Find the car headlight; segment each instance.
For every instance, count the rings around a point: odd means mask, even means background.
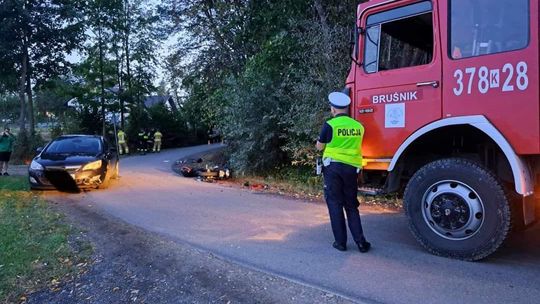
[[[44,167],[39,163],[34,160],[33,160],[30,165],[30,169],[36,171],[40,171],[44,170]]]
[[[99,161],[96,161],[89,163],[84,166],[82,170],[84,171],[87,170],[96,170],[101,169],[102,165],[102,160],[97,160]]]

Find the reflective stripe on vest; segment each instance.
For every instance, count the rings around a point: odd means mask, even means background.
[[[332,129],[332,141],[326,145],[323,155],[324,158],[330,158],[334,161],[341,162],[358,168],[362,168],[362,155],[361,148],[364,132],[364,127],[357,121],[348,116],[339,116],[332,119],[327,122]]]
[[[125,143],[125,133],[123,132],[119,132],[118,135],[118,142],[121,143]]]

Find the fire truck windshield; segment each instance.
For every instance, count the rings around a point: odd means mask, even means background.
[[[449,0],[451,13],[450,18],[451,27],[450,34],[450,55],[453,59],[457,59],[516,50],[524,48],[528,45],[529,39],[529,0]]]

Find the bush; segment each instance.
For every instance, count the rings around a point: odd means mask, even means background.
[[[39,134],[30,135],[27,131],[23,129],[17,136],[17,140],[15,141],[12,160],[12,163],[19,164],[28,164],[31,160],[36,154],[36,148],[44,146],[45,142]]]
[[[231,78],[227,84],[225,96],[230,103],[223,111],[221,125],[224,134],[224,138],[228,143],[232,153],[230,163],[237,171],[249,173],[262,173],[273,169],[277,166],[287,163],[287,156],[283,150],[287,135],[287,123],[283,119],[284,115],[290,110],[289,101],[284,92],[285,88],[281,86],[283,71],[291,61],[288,55],[294,47],[294,43],[286,33],[280,33],[263,46],[263,50],[258,54],[249,60],[244,72],[238,78]]]
[[[165,106],[160,104],[151,108],[148,110],[149,118],[149,128],[159,130],[163,135],[163,147],[179,147],[187,144],[188,135],[187,132],[187,127],[179,114],[169,110]]]
[[[62,126],[60,124],[56,124],[51,128],[50,133],[51,140],[52,139],[54,139],[64,134],[63,133]]]

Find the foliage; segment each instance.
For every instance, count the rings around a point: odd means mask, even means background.
[[[29,134],[29,132],[23,129],[17,134],[17,138],[14,144],[13,151],[13,156],[12,163],[29,163],[31,159],[35,156],[37,148],[42,147],[45,143],[41,136],[38,134]]]
[[[268,173],[291,164],[312,165],[312,160],[317,154],[313,147],[323,121],[329,116],[326,98],[329,92],[342,89],[350,63],[349,54],[349,34],[354,21],[357,1],[325,1],[319,0],[281,1],[269,0],[213,1],[199,0],[183,1],[167,0],[163,8],[168,14],[172,32],[182,37],[168,61],[172,65],[168,70],[170,79],[178,78],[183,79],[181,86],[186,92],[183,111],[199,108],[200,112],[193,112],[204,127],[210,128],[217,125],[229,145],[231,164],[238,170],[246,172]]]
[[[84,5],[84,0],[30,0],[26,1],[14,0],[5,0],[0,3],[0,22],[2,26],[0,30],[0,58],[1,74],[5,74],[3,87],[6,91],[13,92],[18,91],[20,106],[20,112],[19,123],[20,129],[25,129],[27,115],[30,133],[34,133],[34,115],[32,87],[55,76],[66,72],[68,64],[65,55],[80,46],[84,30],[82,26],[81,9]]]
[[[180,145],[204,142],[211,130],[218,130],[229,145],[231,162],[238,171],[266,173],[292,165],[311,166],[316,154],[313,145],[323,121],[328,118],[327,93],[342,89],[349,65],[349,35],[358,1],[316,0],[161,0],[156,8],[156,1],[112,0],[69,1],[65,0],[6,0],[0,4],[0,20],[4,26],[0,32],[6,39],[0,42],[0,107],[10,111],[6,117],[12,121],[18,117],[23,122],[35,113],[38,120],[56,127],[54,134],[76,132],[98,134],[112,130],[111,113],[123,113],[121,125],[133,140],[141,128],[160,128],[165,137],[165,145]],[[161,107],[144,109],[144,97],[157,93],[174,96],[179,105],[178,113]],[[64,59],[73,50],[82,59],[76,64],[71,64]],[[66,109],[65,102],[74,98],[80,103],[76,109]],[[155,87],[160,69],[164,69],[164,82]],[[26,69],[30,80],[24,78],[24,54],[29,56]],[[43,16],[35,12],[39,5],[43,5]],[[14,102],[15,96],[19,99],[18,112]],[[168,55],[161,60],[160,49]],[[36,110],[32,109],[32,100],[36,101]]]
[[[8,122],[12,122],[16,121],[18,113],[19,107],[19,102],[17,96],[10,94],[0,95],[0,113],[2,113],[0,116],[0,123],[3,128],[3,124],[8,124]]]
[[[181,116],[169,110],[163,105],[158,105],[149,109],[149,125],[152,129],[160,131],[163,135],[163,147],[173,147],[183,145],[188,142],[188,137],[185,131],[187,128]]]
[[[288,100],[284,93],[285,88],[281,86],[281,80],[282,72],[290,60],[286,55],[291,53],[290,49],[294,47],[294,42],[284,33],[278,35],[264,45],[262,50],[248,61],[244,73],[235,78],[231,78],[226,87],[226,99],[231,103],[223,109],[223,115],[226,119],[222,121],[220,127],[224,132],[232,150],[237,152],[231,155],[231,165],[241,171],[252,172],[258,172],[270,170],[278,164],[284,163],[287,158],[282,148],[287,137],[287,124],[282,119],[288,109],[287,104]]]

